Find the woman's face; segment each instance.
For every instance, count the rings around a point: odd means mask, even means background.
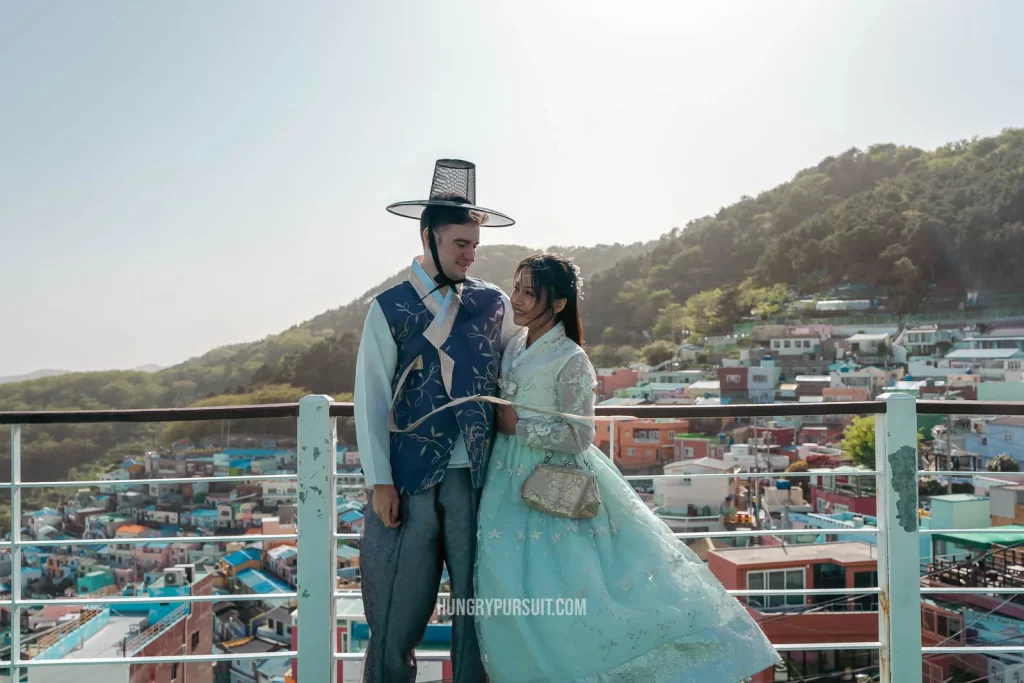
[[[512,304],[514,316],[513,320],[516,325],[522,327],[532,327],[545,322],[547,316],[544,316],[545,306],[542,295],[534,290],[532,284],[532,274],[529,268],[522,268],[516,275],[510,300]]]

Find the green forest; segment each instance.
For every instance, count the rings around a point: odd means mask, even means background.
[[[589,247],[549,247],[574,258],[583,271],[585,298],[581,305],[588,349],[596,365],[663,358],[688,337],[728,333],[737,320],[771,318],[797,297],[812,297],[836,287],[854,285],[883,293],[887,312],[902,314],[952,304],[967,291],[1010,292],[1024,286],[1024,130],[1006,130],[997,136],[950,143],[931,151],[887,143],[849,150],[796,173],[793,180],[675,228],[653,242]],[[258,342],[226,346],[157,373],[129,372],[78,373],[0,385],[0,411],[165,407],[210,404],[267,402],[273,397],[292,399],[310,391],[344,398],[351,393],[360,331],[369,302],[375,294],[405,277],[399,273],[349,303]],[[81,472],[114,451],[165,444],[170,439],[218,434],[222,426],[57,425],[25,427],[25,479],[58,478],[73,469]],[[509,290],[516,263],[535,249],[504,245],[482,247],[472,274]],[[259,434],[267,425],[238,425],[231,432]],[[0,458],[9,457],[7,439],[0,440]],[[351,439],[350,427],[339,425],[341,436]]]

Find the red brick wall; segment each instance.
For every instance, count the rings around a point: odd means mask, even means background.
[[[724,394],[728,392],[746,392],[748,389],[748,378],[749,368],[744,367],[734,368],[718,368],[718,376],[720,383],[720,391]],[[736,381],[729,382],[730,377],[735,378]]]
[[[756,426],[754,428],[755,438],[766,438],[770,436],[775,444],[784,447],[793,445],[795,433],[795,429],[791,427],[781,428],[772,428]]]
[[[211,655],[213,642],[212,602],[198,602],[191,605],[191,616],[180,621],[144,648],[137,656],[153,657],[172,656]],[[167,663],[154,664],[132,665],[130,675],[131,683],[171,683],[173,664]],[[184,680],[188,683],[213,683],[213,666],[209,663],[179,663],[177,682]],[[213,575],[207,575],[193,586],[193,595],[212,595]],[[192,649],[192,637],[196,632],[200,637],[196,648]]]
[[[810,500],[815,512],[819,510],[817,500],[826,500],[825,514],[830,514],[834,512],[834,505],[838,503],[847,506],[849,512],[862,515],[876,516],[877,500],[875,496],[858,498],[832,491],[825,491],[812,486]]]
[[[707,439],[677,439],[675,443],[676,455],[676,460],[693,459],[701,459],[709,456],[711,442]],[[692,455],[687,456],[687,448],[692,449]]]

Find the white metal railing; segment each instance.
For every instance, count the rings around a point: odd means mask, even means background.
[[[20,681],[19,672],[37,667],[123,663],[209,663],[248,660],[295,659],[303,682],[336,681],[336,662],[361,660],[361,652],[336,652],[336,601],[325,597],[356,597],[360,590],[336,590],[336,542],[360,540],[359,533],[337,533],[336,419],[352,415],[351,405],[333,403],[328,396],[306,396],[297,405],[177,411],[129,411],[108,414],[112,421],[155,421],[189,419],[220,419],[226,412],[229,417],[297,417],[298,474],[189,477],[158,479],[163,483],[223,483],[274,480],[298,481],[298,534],[273,534],[179,537],[181,542],[243,543],[297,540],[298,564],[297,591],[266,595],[258,594],[60,598],[54,600],[23,597],[21,559],[23,547],[90,546],[175,541],[165,537],[57,540],[26,540],[21,535],[22,491],[31,488],[135,487],[139,480],[21,482],[22,422],[54,421],[58,422],[99,421],[93,414],[77,413],[39,418],[37,414],[0,414],[0,424],[11,424],[11,481],[3,486],[11,491],[12,540],[0,543],[12,553],[11,598],[0,603],[12,611],[10,659],[0,664],[11,669],[13,681]],[[845,596],[843,600],[878,596],[879,639],[874,642],[775,643],[778,651],[878,650],[880,666],[879,680],[885,683],[921,683],[923,656],[963,654],[1024,654],[1023,646],[922,646],[921,595],[1024,595],[1024,588],[921,586],[919,536],[953,530],[958,534],[991,534],[992,529],[919,529],[917,476],[970,476],[970,472],[919,472],[916,432],[919,401],[906,394],[889,394],[874,402],[787,405],[634,407],[601,410],[602,419],[620,415],[663,417],[769,417],[775,415],[874,414],[876,418],[876,471],[856,474],[877,478],[877,526],[819,529],[762,529],[674,533],[679,539],[778,537],[805,536],[816,531],[838,536],[867,535],[876,536],[878,585],[871,588],[729,590],[733,596]],[[185,605],[222,601],[296,600],[299,644],[296,651],[86,659],[27,659],[22,656],[21,615],[25,609],[45,605],[87,606],[165,603]],[[924,412],[967,414],[1024,414],[1024,405],[957,401],[941,407],[932,402],[919,402]],[[634,482],[674,478],[794,478],[794,473],[762,472],[629,476]],[[416,654],[423,662],[449,659],[447,652],[425,651]],[[810,602],[802,613],[828,609]],[[785,617],[768,611],[769,618]]]

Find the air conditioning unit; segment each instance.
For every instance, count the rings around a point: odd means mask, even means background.
[[[193,584],[195,580],[196,568],[196,564],[179,564],[174,566],[177,568],[184,569],[185,573],[185,579],[188,585]]]
[[[186,578],[186,570],[179,567],[174,568],[169,568],[164,570],[164,584],[169,587],[176,586],[188,586]]]

